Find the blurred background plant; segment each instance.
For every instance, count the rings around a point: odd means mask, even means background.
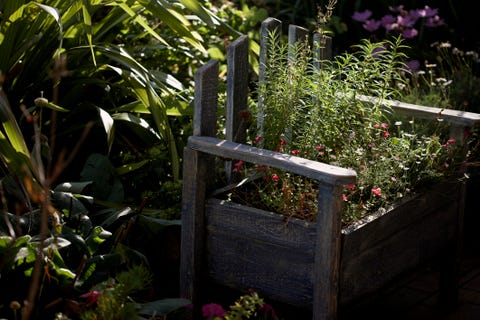
[[[0,291],[0,318],[48,318],[59,312],[76,317],[94,305],[81,297],[97,285],[140,264],[152,273],[152,281],[145,284],[148,289],[135,296],[137,303],[151,302],[149,314],[163,315],[188,303],[182,299],[165,300],[166,295],[176,297],[177,287],[180,221],[181,159],[180,151],[191,127],[192,75],[215,51],[222,52],[227,42],[242,34],[213,13],[205,1],[186,0],[177,2],[140,0],[112,1],[82,0],[49,0],[40,1],[0,1],[0,121],[0,172],[2,211],[0,226],[0,287],[11,289]],[[111,298],[119,303],[133,298],[126,294]],[[252,57],[257,54],[252,39]]]

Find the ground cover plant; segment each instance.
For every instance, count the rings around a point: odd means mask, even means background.
[[[357,172],[357,184],[346,186],[342,197],[345,205],[343,220],[345,224],[351,223],[370,213],[391,208],[392,204],[413,194],[426,185],[458,170],[462,163],[463,148],[457,148],[458,142],[448,135],[448,129],[443,122],[437,121],[430,126],[418,119],[411,119],[394,116],[388,105],[382,101],[401,97],[406,84],[405,75],[408,71],[401,37],[391,41],[371,42],[366,40],[357,45],[354,52],[339,56],[330,62],[325,61],[320,69],[311,63],[312,53],[305,44],[297,46],[293,61],[287,45],[282,45],[278,36],[272,35],[266,71],[265,82],[260,84],[258,94],[262,99],[263,111],[253,123],[250,133],[252,145],[352,169]],[[235,193],[233,199],[252,204],[292,217],[315,220],[316,185],[307,179],[268,168],[246,166],[240,162],[235,165],[235,172],[248,172],[258,188],[251,193],[247,191]],[[380,98],[374,103],[362,101],[361,97],[366,95]],[[254,117],[258,112],[252,111]]]

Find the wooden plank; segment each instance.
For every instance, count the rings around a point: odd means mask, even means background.
[[[229,45],[227,49],[227,89],[226,112],[226,140],[242,143],[246,143],[246,124],[243,112],[248,112],[247,105],[248,91],[249,93],[248,84],[249,63],[248,60],[248,36],[241,36]]]
[[[281,21],[274,18],[269,17],[263,21],[261,25],[260,36],[260,42],[259,65],[259,77],[258,84],[260,85],[265,82],[265,77],[266,67],[268,62],[268,58],[270,34],[274,32],[281,36],[281,28],[282,24]],[[263,136],[264,118],[263,105],[264,105],[262,97],[258,97],[257,124],[257,130],[260,136]],[[260,141],[259,145],[260,147],[264,144]]]
[[[332,38],[318,33],[313,34],[313,63],[314,67],[318,70],[322,70],[322,65],[327,61],[331,61],[333,58],[332,42]]]
[[[246,289],[251,288],[262,294],[277,300],[304,307],[311,305],[312,297],[313,244],[316,236],[315,224],[293,219],[286,222],[281,215],[216,199],[210,199],[207,205],[206,214],[207,236],[207,256],[209,275],[215,282],[229,287]]]
[[[438,120],[446,121],[452,124],[467,127],[476,127],[480,125],[480,114],[457,110],[437,108],[435,107],[423,106],[401,102],[396,100],[381,100],[375,97],[360,95],[356,95],[357,98],[362,101],[376,103],[380,103],[383,105],[391,107],[396,112],[400,114],[423,119]]]
[[[295,25],[289,25],[288,34],[288,39],[289,49],[288,51],[289,61],[294,61],[296,57],[295,56],[295,47],[299,45],[301,46],[309,44],[308,43],[308,30],[302,27]]]
[[[336,319],[337,315],[338,299],[341,245],[341,220],[342,204],[341,200],[342,186],[320,184],[318,203],[317,232],[317,236],[315,244],[315,259],[313,284],[313,319]]]
[[[181,242],[180,284],[180,292],[181,296],[191,300],[195,308],[194,313],[199,314],[199,307],[197,304],[201,295],[200,292],[202,285],[201,273],[204,268],[203,264],[204,246],[204,205],[206,194],[206,173],[211,171],[207,166],[207,155],[201,153],[185,147],[184,152],[184,162],[183,171],[184,175],[182,197],[182,219]]]
[[[216,136],[216,128],[217,114],[216,114],[218,99],[218,61],[214,60],[210,60],[207,64],[199,68],[195,75],[194,110],[193,135],[198,136],[209,136],[213,137]]]
[[[180,292],[182,296],[191,300],[194,306],[194,314],[198,316],[200,311],[198,303],[202,286],[201,274],[204,268],[203,264],[204,246],[204,206],[208,185],[212,183],[214,171],[212,167],[213,160],[212,156],[187,148],[184,148],[183,167],[182,215],[181,252],[180,281]],[[213,60],[200,68],[195,75],[194,110],[194,122],[193,135],[216,136],[216,115],[218,95],[218,62]]]
[[[248,90],[248,82],[249,64],[248,57],[249,45],[248,36],[241,36],[229,45],[227,49],[227,74],[226,105],[226,117],[225,128],[226,140],[242,143],[246,143],[246,135],[249,113],[247,106]],[[231,160],[224,163],[227,182],[231,182],[232,166]]]
[[[274,167],[280,169],[285,170],[317,180],[323,183],[345,185],[355,183],[356,179],[356,175],[355,171],[298,157],[273,151],[262,149],[215,138],[207,137],[199,137],[191,136],[188,140],[188,147],[206,153],[225,158],[241,160],[247,162]]]

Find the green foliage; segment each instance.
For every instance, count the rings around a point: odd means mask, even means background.
[[[345,205],[343,220],[346,225],[376,210],[386,210],[397,201],[420,190],[424,184],[457,170],[460,148],[456,148],[455,140],[448,137],[448,129],[441,121],[430,125],[417,119],[406,119],[395,115],[382,101],[402,97],[398,87],[405,84],[403,76],[405,55],[401,52],[404,47],[401,40],[375,43],[366,40],[357,45],[355,53],[346,53],[331,61],[323,61],[321,69],[311,63],[312,51],[300,43],[293,51],[295,58],[291,60],[292,49],[280,42],[276,36],[272,34],[264,84],[260,84],[258,94],[263,102],[262,121],[254,124],[250,132],[252,143],[269,149],[355,170],[357,174],[357,184],[345,187],[343,198]],[[316,220],[316,184],[304,178],[268,168],[250,168],[257,177],[259,171],[263,173],[263,179],[257,180],[254,198],[246,201],[264,204],[267,208],[286,215],[311,220]],[[372,96],[380,98],[377,102],[365,102],[361,96]],[[237,163],[237,170],[243,165]]]

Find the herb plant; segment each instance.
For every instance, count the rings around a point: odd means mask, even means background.
[[[395,114],[385,101],[400,97],[398,89],[406,85],[404,78],[406,56],[402,52],[405,48],[401,38],[374,43],[365,40],[356,46],[354,53],[346,53],[331,61],[323,61],[321,69],[311,63],[312,51],[306,44],[300,44],[292,48],[282,44],[276,35],[271,35],[269,54],[264,82],[259,85],[258,94],[265,106],[250,130],[252,144],[265,148],[355,170],[357,174],[357,184],[345,186],[342,198],[345,205],[343,221],[348,224],[378,210],[385,211],[394,203],[420,190],[422,186],[456,170],[456,157],[461,148],[456,148],[457,142],[448,135],[447,126],[439,121],[430,125],[419,120],[401,118]],[[234,195],[235,199],[248,196],[248,203],[254,202],[267,209],[282,213],[288,217],[296,217],[315,221],[317,195],[316,191],[317,183],[285,172],[263,167],[247,167],[248,174],[264,178],[254,180],[259,190]],[[237,163],[233,171],[241,171],[244,163]],[[373,96],[380,99],[366,102],[364,96]]]

